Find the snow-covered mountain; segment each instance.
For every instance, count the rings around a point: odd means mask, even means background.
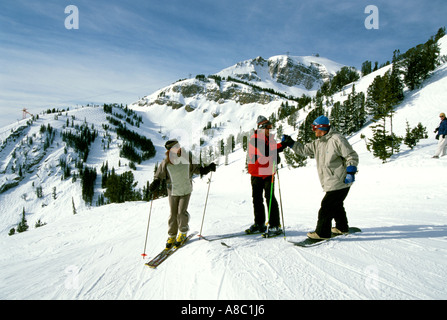
[[[308,94],[309,91],[314,92],[318,89],[323,82],[332,78],[343,66],[343,65],[322,57],[314,56],[293,56],[277,55],[266,60],[261,57],[240,62],[235,65],[218,72],[217,75],[225,78],[230,77],[253,83],[265,88],[269,88],[295,96],[300,96],[304,93]]]
[[[324,81],[331,79],[344,65],[340,64],[325,58],[313,56],[300,57],[281,55],[266,59],[260,57],[240,62],[213,75],[208,76],[202,75],[196,76],[195,80],[191,79],[181,80],[174,84],[143,98],[137,103],[141,106],[146,105],[167,105],[177,109],[185,106],[192,111],[197,107],[190,98],[198,99],[202,97],[209,101],[217,102],[221,104],[228,100],[234,100],[243,105],[256,102],[262,104],[266,104],[282,97],[259,89],[268,89],[287,96],[299,97],[303,94],[314,95]]]
[[[421,141],[413,150],[404,147],[385,165],[368,151],[361,135],[372,136],[368,125],[348,139],[360,156],[359,173],[345,203],[350,224],[364,230],[360,235],[339,238],[317,248],[304,250],[294,247],[283,238],[265,239],[254,237],[227,239],[224,244],[194,239],[155,271],[145,267],[142,258],[150,205],[143,201],[89,207],[82,199],[80,182],[63,178],[63,163],[69,163],[74,176],[80,155],[63,141],[61,133],[85,126],[98,132],[85,164],[97,170],[94,204],[101,190],[101,166],[106,162],[119,173],[132,171],[140,189],[152,180],[154,167],[163,157],[166,138],[179,137],[190,148],[211,150],[219,140],[254,128],[258,114],[268,116],[292,95],[310,94],[319,87],[322,80],[333,75],[341,66],[318,56],[302,58],[279,56],[265,60],[261,58],[245,61],[211,76],[182,80],[150,95],[128,107],[143,121],[138,125],[126,122],[127,128],[151,139],[158,155],[135,166],[136,170],[130,169],[128,160],[120,157],[119,148],[123,141],[112,128],[103,107],[88,107],[41,115],[33,122],[23,121],[0,130],[0,271],[0,299],[366,299],[446,299],[447,213],[443,210],[447,188],[439,176],[445,168],[446,158],[432,159],[437,142],[431,133],[439,124],[438,114],[447,110],[447,63],[438,67],[420,89],[407,93],[404,101],[397,107],[393,122],[395,132],[403,136],[407,120],[412,127],[421,121],[431,136]],[[250,180],[245,171],[245,155],[239,143],[226,160],[222,157],[215,160],[219,165],[208,186],[208,177],[194,179],[194,190],[189,207],[191,231],[201,229],[204,235],[238,231],[250,225],[253,221]],[[309,160],[306,167],[294,169],[284,167],[279,170],[281,194],[275,189],[276,196],[282,200],[287,240],[299,240],[315,227],[320,201],[323,196],[313,160]],[[166,238],[169,204],[166,198],[153,201],[146,253],[152,258],[163,248]],[[388,66],[356,81],[356,90],[365,92],[375,76],[385,74]],[[23,209],[29,226],[29,231],[9,236],[8,232],[20,222]],[[124,122],[128,115],[123,108],[113,107],[114,119]],[[290,82],[294,71],[301,73],[307,82]],[[284,132],[296,137],[296,132],[284,121]],[[447,37],[441,40],[442,55],[447,54]],[[334,95],[334,101],[343,101],[347,96],[340,93]],[[210,190],[206,212],[203,203],[209,186]],[[297,122],[303,121],[309,110],[302,111]],[[275,94],[256,88],[273,88]],[[205,137],[203,127],[211,126]],[[35,228],[39,219],[45,226]],[[241,81],[226,80],[228,76]],[[200,147],[200,137],[206,139]]]
[[[261,57],[240,62],[215,74],[207,76],[199,75],[191,79],[180,80],[173,84],[142,98],[130,107],[143,113],[166,135],[168,131],[185,129],[190,134],[183,134],[183,143],[191,146],[196,142],[190,142],[203,134],[202,128],[207,127],[216,128],[219,136],[224,137],[251,130],[254,126],[258,115],[262,114],[267,117],[278,110],[281,104],[286,103],[297,105],[296,100],[304,94],[308,96],[314,96],[324,81],[332,78],[343,65],[337,63],[325,58],[311,56],[303,57],[275,56],[266,60]],[[204,139],[210,139],[207,135]]]

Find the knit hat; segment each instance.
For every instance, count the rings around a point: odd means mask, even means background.
[[[268,126],[271,125],[270,121],[266,118],[264,116],[260,115],[257,119],[257,125],[258,129],[264,129]]]
[[[165,148],[168,150],[169,150],[174,146],[179,143],[177,139],[172,139],[168,140],[165,144]]]
[[[316,131],[317,129],[325,131],[328,131],[330,126],[329,120],[326,116],[322,115],[315,119],[313,123],[312,122],[312,127],[313,131]]]

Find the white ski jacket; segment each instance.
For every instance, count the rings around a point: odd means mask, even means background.
[[[353,184],[345,184],[344,181],[347,174],[346,170],[348,166],[358,166],[359,160],[358,153],[354,150],[345,137],[331,128],[327,134],[311,142],[304,145],[299,142],[295,142],[292,148],[295,152],[301,155],[306,156],[314,157],[316,161],[319,178],[323,189],[325,192],[338,190],[349,187]]]

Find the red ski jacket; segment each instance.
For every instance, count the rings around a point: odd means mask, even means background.
[[[263,132],[259,132],[256,130],[250,139],[248,151],[249,155],[248,164],[248,171],[250,175],[257,177],[268,177],[273,175],[276,169],[272,166],[279,163],[278,153],[283,151],[284,147],[280,143],[276,143],[274,139],[273,135],[266,136]]]

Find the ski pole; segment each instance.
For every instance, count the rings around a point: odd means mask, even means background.
[[[144,260],[147,255],[146,254],[146,249],[148,234],[150,221],[152,209],[153,199],[153,195],[151,195],[151,199],[150,200],[151,202],[150,207],[148,220],[147,227],[146,236],[145,238],[144,251],[142,255]]]
[[[208,184],[208,188],[205,202],[203,214],[201,226],[200,230],[199,237],[203,237],[202,234],[202,229],[204,221],[205,214],[207,205],[208,197],[211,183],[212,173],[211,171]]]
[[[283,227],[284,237],[285,240],[286,238],[286,234],[285,230],[284,217],[283,212],[282,201],[280,185],[279,170],[277,170],[276,175],[277,175],[278,183],[279,194],[280,202],[281,215]]]
[[[275,172],[275,168],[276,164],[274,160],[273,163],[272,176],[271,185],[271,186],[269,202],[268,214],[267,229],[266,233],[268,234],[269,230],[269,222],[270,218],[271,208],[273,193],[274,178]]]

